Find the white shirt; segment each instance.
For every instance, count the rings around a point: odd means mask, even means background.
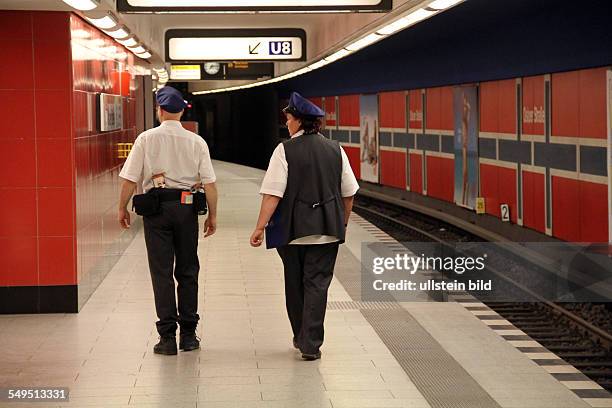
[[[152,176],[162,173],[164,174],[166,188],[183,189],[189,189],[194,185],[199,183],[206,184],[215,182],[216,178],[212,165],[207,144],[202,137],[183,128],[179,121],[171,120],[165,120],[159,126],[141,133],[136,139],[119,176],[135,183],[142,179],[143,192],[153,187]]]
[[[268,194],[283,198],[286,189],[288,174],[288,165],[285,154],[284,146],[281,142],[275,149],[271,157],[270,162],[262,183],[260,190],[260,194]],[[341,193],[342,197],[350,197],[355,195],[359,188],[358,184],[351,167],[347,156],[342,147],[340,147],[342,162]],[[311,235],[291,241],[290,244],[321,244],[339,241],[337,237],[324,235]],[[291,137],[297,137],[303,134],[303,131],[299,131]]]

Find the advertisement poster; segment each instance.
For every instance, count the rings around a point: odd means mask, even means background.
[[[378,95],[360,95],[360,161],[361,179],[368,182],[379,183],[379,178],[378,117]]]
[[[456,204],[467,208],[474,209],[478,192],[478,102],[477,89],[476,85],[455,87],[453,97],[455,134],[454,139],[455,165],[455,186],[454,190],[455,194],[454,199]]]

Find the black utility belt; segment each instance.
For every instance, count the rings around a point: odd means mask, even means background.
[[[193,210],[199,215],[203,215],[207,213],[207,207],[205,193],[198,191],[194,192],[187,190],[159,188],[154,188],[143,194],[135,195],[132,200],[132,208],[138,215],[145,216],[151,216],[161,213],[161,203],[168,201],[179,201],[183,204],[192,206]]]

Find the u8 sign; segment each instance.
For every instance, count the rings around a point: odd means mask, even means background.
[[[269,44],[269,55],[292,55],[292,41],[270,41]]]

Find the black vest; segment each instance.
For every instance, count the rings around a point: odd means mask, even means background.
[[[328,235],[337,237],[341,243],[345,240],[344,207],[341,194],[342,158],[339,143],[330,140],[319,134],[303,134],[283,142],[288,169],[288,176],[286,190],[266,228],[266,239],[268,248],[273,248],[285,245],[295,239],[311,235]]]

